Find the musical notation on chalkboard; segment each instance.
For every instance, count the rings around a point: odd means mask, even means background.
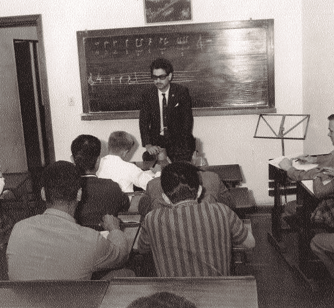
[[[142,92],[153,83],[150,73],[149,66],[152,61],[159,57],[164,57],[170,60],[174,67],[173,82],[181,83],[188,87],[193,101],[193,114],[200,115],[203,110],[205,115],[223,114],[227,111],[242,111],[249,110],[255,112],[275,111],[274,92],[274,61],[273,20],[247,21],[182,25],[151,27],[85,31],[77,32],[78,42],[80,71],[83,99],[83,110],[85,115],[108,113],[112,117],[138,117],[139,111],[138,103]]]
[[[134,85],[132,84],[141,85],[148,85],[152,83],[151,75],[147,72],[131,72],[127,73],[124,73],[108,75],[102,75],[100,74],[94,75],[91,73],[89,74],[88,83],[90,86],[109,85],[117,86],[118,85]],[[194,81],[196,76],[197,71],[175,71],[173,80],[178,83],[189,82]]]

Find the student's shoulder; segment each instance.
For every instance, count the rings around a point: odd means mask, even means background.
[[[120,188],[119,184],[111,179],[94,177],[92,181],[95,184],[103,187],[107,187],[109,189],[120,189]]]
[[[213,179],[218,180],[220,179],[218,174],[212,171],[202,170],[199,171],[201,177],[205,179]]]
[[[235,212],[228,207],[228,206],[222,203],[218,202],[210,202],[206,200],[204,200],[200,203],[202,207],[203,206],[204,206],[210,209],[212,209],[221,212],[225,215],[229,215]]]

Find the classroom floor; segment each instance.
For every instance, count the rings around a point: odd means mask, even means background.
[[[248,259],[249,263],[245,266],[241,266],[237,268],[237,275],[249,274],[255,276],[257,283],[259,308],[292,307],[310,308],[313,307],[332,307],[334,304],[334,285],[314,292],[307,283],[296,274],[282,257],[267,240],[267,235],[271,228],[271,218],[269,213],[261,210],[257,212],[249,215],[252,223],[252,228],[256,241],[256,246]],[[0,249],[0,280],[8,280],[7,276],[5,252],[6,246]],[[17,204],[12,206],[11,213],[15,213],[17,219],[22,219],[28,216],[29,212],[24,209]],[[3,208],[5,213],[10,208],[7,205]],[[291,259],[297,253],[291,250]],[[293,237],[289,240],[293,241]]]

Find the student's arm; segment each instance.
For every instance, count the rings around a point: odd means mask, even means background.
[[[121,200],[120,205],[121,203],[120,210],[121,212],[125,212],[129,209],[131,204],[130,201],[129,197],[123,192],[122,192],[120,188],[121,198]]]
[[[231,232],[232,242],[235,245],[250,249],[255,247],[255,241],[254,237],[251,232],[244,224],[242,220],[238,217],[236,213],[229,209],[227,210],[230,211],[229,217],[230,219]]]
[[[219,202],[221,202],[228,206],[232,209],[235,209],[236,207],[236,203],[233,197],[228,189],[222,181],[220,179],[219,190]]]
[[[306,171],[297,169],[292,166],[292,162],[289,158],[284,158],[279,164],[280,168],[286,171],[288,176],[291,180],[296,181],[308,180],[312,179],[320,172],[320,168],[314,168]]]
[[[320,174],[316,176],[313,181],[313,189],[315,196],[319,199],[324,199],[324,198],[334,194],[334,180],[332,180],[328,183],[324,185],[323,183],[323,179],[321,175],[322,174]]]
[[[154,178],[154,173],[150,170],[146,171],[142,171],[140,168],[133,164],[132,165],[132,181],[134,185],[143,189],[144,190],[146,190],[147,183]]]
[[[247,236],[243,243],[240,245],[245,248],[250,249],[255,247],[255,239],[252,233],[248,230]]]
[[[106,240],[102,235],[99,236],[97,245],[97,249],[96,253],[97,255],[97,259],[95,269],[112,268],[118,267],[124,263],[128,259],[129,251],[128,242],[123,231],[120,230],[119,219],[111,215],[104,215],[102,225],[104,229],[109,231],[109,233]]]
[[[152,202],[150,196],[146,193],[148,192],[144,192],[144,193],[141,197],[139,201],[138,207],[138,211],[142,217],[145,217],[147,213],[151,211],[152,209]]]
[[[140,254],[144,254],[147,253],[151,251],[149,238],[149,234],[148,234],[146,225],[147,221],[147,217],[146,217],[143,223],[139,234],[138,243],[138,250]]]

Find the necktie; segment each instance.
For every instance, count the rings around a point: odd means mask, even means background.
[[[165,93],[162,93],[163,97],[162,103],[163,107],[163,122],[164,132],[166,132],[167,128],[167,103],[165,95]]]

